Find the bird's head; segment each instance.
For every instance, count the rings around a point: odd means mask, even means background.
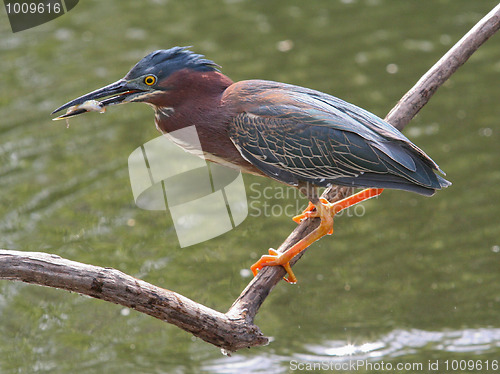
[[[193,53],[185,47],[175,47],[167,50],[157,50],[147,55],[134,66],[122,79],[70,101],[55,110],[52,114],[71,107],[81,105],[90,100],[95,100],[99,102],[99,107],[103,108],[110,105],[121,104],[131,102],[143,102],[154,104],[164,97],[175,95],[174,91],[179,89],[172,78],[179,71],[202,72],[218,71],[218,65],[198,54]],[[89,111],[85,109],[69,112],[57,118],[66,118]]]

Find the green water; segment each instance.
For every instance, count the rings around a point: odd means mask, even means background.
[[[66,123],[51,121],[50,111],[67,101],[122,77],[135,62],[154,49],[186,44],[217,62],[232,80],[262,78],[302,85],[330,93],[384,116],[413,83],[494,5],[495,1],[444,0],[408,1],[371,0],[317,1],[110,1],[85,0],[66,15],[34,29],[12,35],[4,11],[0,28],[0,248],[54,253],[72,260],[114,268],[189,297],[217,310],[226,311],[249,280],[245,271],[267,248],[278,246],[295,225],[284,212],[298,211],[306,201],[298,201],[279,184],[256,177],[244,176],[250,205],[249,217],[237,228],[211,241],[180,249],[169,213],[140,210],[133,202],[126,161],[133,150],[157,136],[150,107],[137,104],[110,108],[106,114],[89,113]],[[454,185],[430,198],[389,190],[379,198],[337,219],[335,235],[317,242],[295,268],[299,285],[279,284],[261,308],[255,323],[274,341],[268,346],[241,351],[230,357],[222,356],[219,350],[170,325],[118,306],[64,291],[0,280],[0,373],[270,373],[311,372],[313,364],[339,365],[362,359],[371,364],[423,364],[399,372],[430,372],[428,365],[438,360],[439,372],[470,359],[482,362],[466,372],[492,372],[492,360],[500,360],[500,189],[500,89],[500,35],[492,38],[444,85],[404,132],[438,162]],[[396,372],[384,366],[358,368],[360,372]],[[343,372],[350,367],[327,367],[313,372]]]

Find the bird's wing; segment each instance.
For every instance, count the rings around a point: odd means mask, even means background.
[[[420,185],[432,189],[440,186],[432,169],[437,167],[430,158],[393,127],[369,112],[331,96],[315,91],[295,86],[273,82],[252,80],[235,83],[222,98],[240,113],[234,117],[229,127],[230,137],[244,158],[271,177],[289,184],[296,184],[300,181],[306,181],[319,185],[335,184],[412,189],[401,187],[396,184]]]

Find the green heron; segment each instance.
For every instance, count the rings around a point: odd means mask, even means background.
[[[67,113],[56,118],[66,118],[93,110],[103,111],[107,106],[132,102],[144,102],[154,107],[156,128],[164,134],[190,126],[196,126],[205,159],[253,174],[267,177],[300,189],[310,200],[309,208],[298,218],[321,217],[319,226],[285,253],[278,253],[272,249],[251,267],[254,275],[263,267],[281,265],[287,270],[289,283],[296,280],[288,262],[314,241],[333,231],[333,216],[341,210],[379,194],[386,188],[403,190],[430,196],[437,190],[447,187],[450,183],[434,171],[442,172],[434,161],[390,124],[369,112],[328,94],[294,85],[262,80],[247,80],[234,83],[231,79],[221,73],[217,64],[183,47],[154,51],[141,60],[120,80],[73,100],[58,108],[53,113],[68,109]],[[332,185],[362,187],[366,189],[343,200],[333,203],[318,198],[317,187],[327,187]]]

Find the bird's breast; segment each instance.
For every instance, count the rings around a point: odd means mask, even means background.
[[[262,175],[262,173],[246,160],[241,155],[229,138],[228,134],[224,127],[222,119],[211,119],[208,123],[202,120],[194,121],[187,121],[181,110],[177,110],[169,107],[155,107],[155,122],[157,130],[163,134],[168,139],[188,153],[206,160],[247,173]]]

